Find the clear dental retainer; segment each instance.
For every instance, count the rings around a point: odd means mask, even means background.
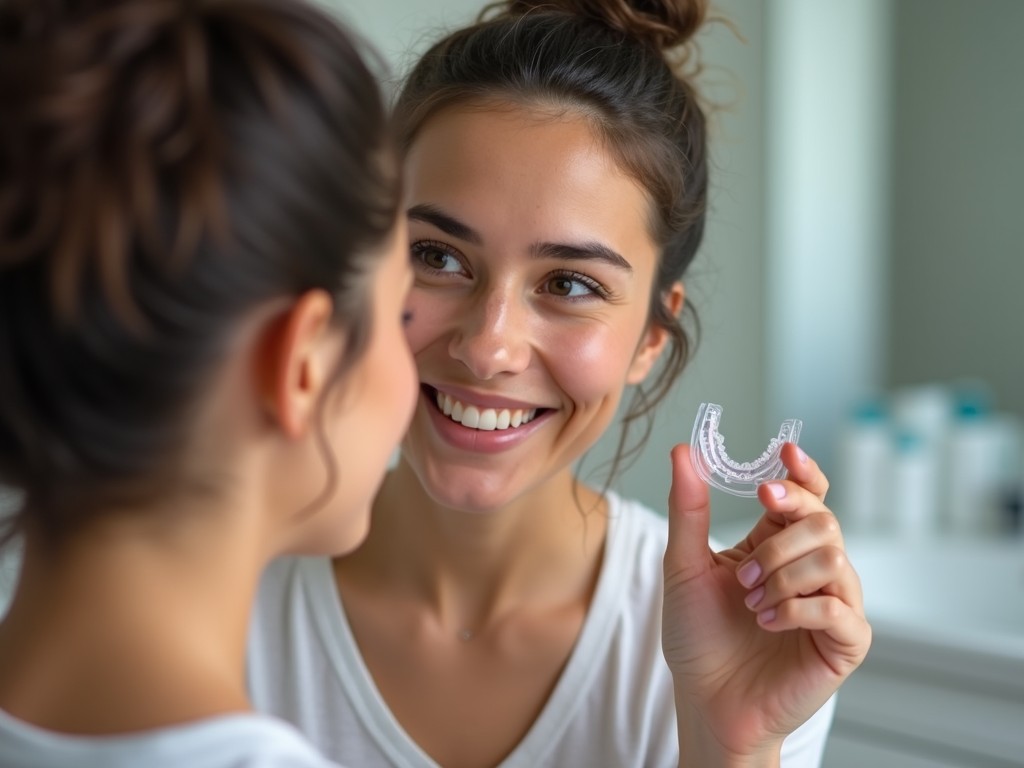
[[[711,403],[702,403],[696,416],[691,441],[691,461],[698,475],[707,483],[729,494],[744,497],[756,497],[757,487],[762,483],[783,478],[787,471],[781,460],[781,449],[785,442],[797,443],[803,422],[798,419],[788,419],[782,422],[777,437],[772,439],[765,450],[756,460],[748,462],[738,462],[729,457],[725,449],[725,438],[718,432],[723,411],[722,406]]]

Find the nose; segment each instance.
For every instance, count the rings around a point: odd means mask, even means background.
[[[529,365],[531,346],[529,339],[528,312],[521,305],[521,300],[511,296],[511,291],[491,290],[480,295],[467,307],[458,321],[449,345],[449,354],[464,364],[478,380],[488,380],[503,374],[519,373]]]

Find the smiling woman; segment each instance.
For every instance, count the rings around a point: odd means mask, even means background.
[[[491,511],[514,503],[561,473],[611,425],[626,385],[642,382],[666,342],[666,331],[646,323],[659,254],[647,228],[647,193],[609,158],[586,119],[574,114],[562,116],[539,107],[528,110],[449,109],[427,123],[407,155],[410,232],[416,287],[409,301],[418,321],[409,328],[410,343],[417,355],[425,397],[407,437],[405,457],[435,500],[464,510]],[[530,427],[489,432],[478,429],[479,415],[499,409],[523,410]],[[453,401],[453,414],[446,415],[434,406],[439,395]],[[666,299],[682,306],[682,286],[677,284]]]

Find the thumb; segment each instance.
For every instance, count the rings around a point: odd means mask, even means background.
[[[668,540],[664,561],[666,581],[671,574],[673,579],[685,581],[700,575],[713,564],[712,553],[708,543],[710,523],[710,495],[706,485],[697,474],[691,463],[690,446],[685,444],[675,445],[671,453],[672,471],[672,483],[669,495]]]

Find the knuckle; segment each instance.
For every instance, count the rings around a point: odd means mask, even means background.
[[[837,574],[843,571],[848,561],[846,553],[841,547],[830,545],[821,549],[819,553],[822,565],[833,574]]]
[[[822,616],[825,620],[831,623],[838,621],[841,617],[844,606],[841,600],[836,597],[830,597],[823,599],[820,609]]]
[[[816,512],[812,517],[812,523],[814,527],[815,533],[825,538],[834,539],[840,535],[840,527],[837,518],[830,512]]]

